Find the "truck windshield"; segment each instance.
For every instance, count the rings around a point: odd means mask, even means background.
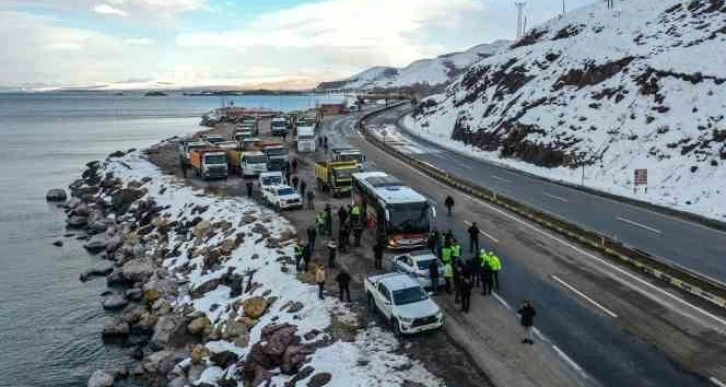
[[[338,161],[353,161],[359,163],[361,163],[362,156],[359,154],[342,154],[337,156]]]
[[[278,185],[282,184],[282,180],[281,176],[266,176],[262,178],[262,184],[266,186],[274,185]]]
[[[246,156],[245,159],[246,163],[253,164],[260,164],[268,162],[266,156],[262,155],[257,155],[255,156]]]
[[[333,171],[334,175],[337,180],[346,179],[351,179],[352,175],[355,171],[356,170],[345,168],[347,169],[334,169]]]
[[[395,305],[404,305],[422,301],[428,299],[428,295],[425,293],[421,287],[413,287],[405,289],[397,290],[392,292],[393,297],[393,301]]]
[[[394,204],[388,206],[390,216],[390,220],[388,224],[388,232],[392,234],[409,234],[426,233],[430,231],[429,204],[426,202],[416,203]]]
[[[278,189],[278,196],[285,196],[294,194],[296,192],[291,188],[280,188],[282,189]]]
[[[227,163],[226,156],[224,155],[208,155],[206,156],[205,157],[205,164],[225,164]]]

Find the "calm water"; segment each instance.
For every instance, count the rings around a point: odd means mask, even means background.
[[[199,130],[198,122],[201,114],[220,105],[219,97],[157,97],[74,94],[0,94],[0,143],[3,147],[0,171],[0,319],[0,386],[83,386],[94,369],[110,369],[124,361],[122,349],[101,344],[100,332],[105,316],[100,304],[100,293],[105,289],[105,280],[99,279],[83,284],[78,279],[80,272],[101,263],[101,258],[89,256],[74,239],[63,238],[65,213],[44,201],[47,189],[66,186],[81,174],[85,162],[104,159],[112,151],[146,147],[163,138]],[[233,98],[236,106],[294,110],[337,99],[306,96],[249,96]],[[50,245],[61,238],[66,244],[60,248]]]

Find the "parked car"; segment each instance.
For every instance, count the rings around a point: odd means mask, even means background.
[[[365,279],[365,290],[369,307],[377,309],[392,326],[397,335],[409,334],[436,329],[444,325],[445,319],[443,311],[429,296],[418,282],[406,274],[398,273],[387,273],[383,274],[370,276]]]
[[[272,186],[262,190],[263,199],[270,205],[277,210],[283,210],[301,208],[303,205],[301,197],[293,187],[286,185],[280,185],[276,186]]]
[[[437,265],[439,273],[439,278],[443,279],[443,266],[438,258],[427,250],[422,251],[416,251],[401,255],[397,255],[392,258],[392,270],[406,274],[415,279],[422,287],[427,288],[432,287],[429,268],[432,262]]]

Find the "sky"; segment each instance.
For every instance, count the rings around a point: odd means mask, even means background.
[[[290,88],[310,87],[318,82],[344,78],[373,66],[404,66],[415,60],[466,49],[475,45],[501,39],[512,39],[516,32],[516,9],[510,0],[108,0],[0,0],[0,33],[3,43],[0,53],[0,88],[36,89],[66,87],[144,88],[152,85],[173,87],[263,85]],[[532,27],[557,15],[562,9],[562,0],[529,0],[527,7],[528,26]],[[594,0],[566,0],[568,9],[586,5]]]

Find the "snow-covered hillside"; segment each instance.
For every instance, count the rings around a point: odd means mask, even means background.
[[[407,87],[423,87],[427,89],[444,86],[466,70],[470,65],[484,58],[491,56],[500,51],[507,48],[511,41],[496,41],[490,44],[482,44],[461,52],[447,54],[431,59],[424,59],[416,61],[404,68],[399,69],[392,67],[374,67],[344,80],[324,83],[318,86],[318,90],[329,90],[334,89],[357,90],[391,89]]]
[[[507,51],[479,61],[447,88],[445,92],[425,99],[405,122],[408,127],[437,142],[546,177],[580,184],[580,165],[585,164],[586,186],[671,207],[726,221],[726,18],[726,3],[722,0],[629,0],[615,3],[615,9],[607,9],[604,1],[570,13],[533,29]],[[634,168],[648,168],[648,192],[633,193]]]

